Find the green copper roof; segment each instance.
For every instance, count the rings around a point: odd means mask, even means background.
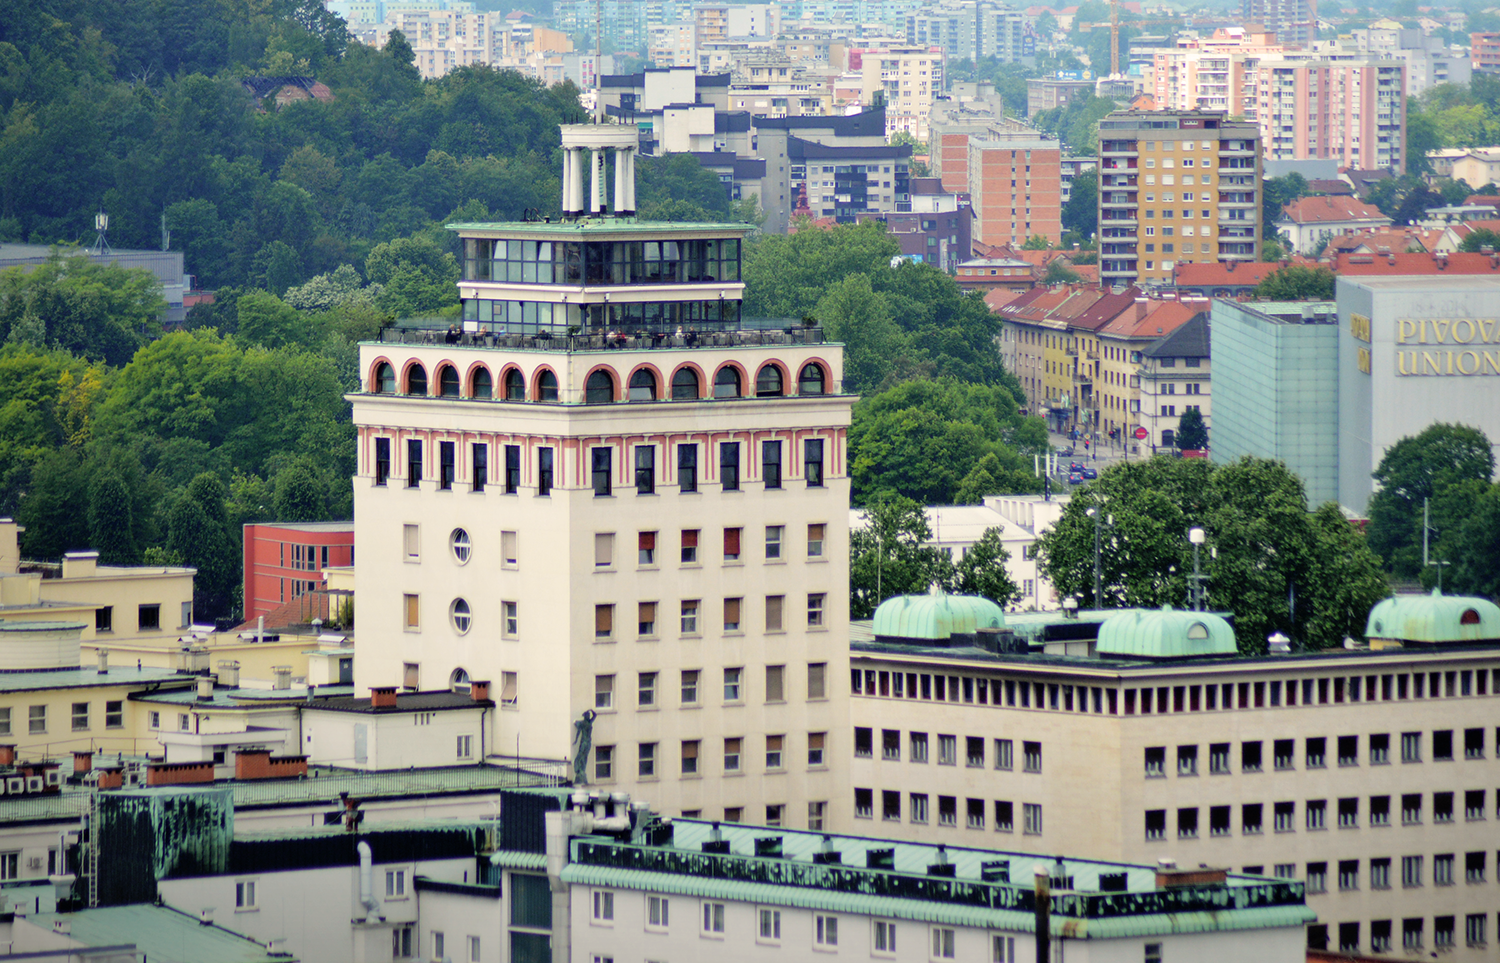
[[[42,913],[27,918],[39,929],[51,934],[56,922],[66,922],[70,928],[69,937],[84,947],[97,948],[133,945],[141,958],[156,963],[290,963],[292,957],[286,953],[272,953],[255,940],[218,924],[203,925],[198,917],[164,906],[134,904],[83,910],[70,913]],[[232,916],[232,911],[220,909],[220,916]]]
[[[1446,596],[1436,589],[1429,595],[1394,597],[1383,600],[1371,610],[1365,631],[1366,638],[1423,643],[1458,643],[1500,639],[1500,606],[1480,597]]]
[[[1200,656],[1234,655],[1237,651],[1234,631],[1226,620],[1211,613],[1180,610],[1165,607],[1159,610],[1140,610],[1106,620],[1098,631],[1097,654],[1144,658],[1178,658]]]
[[[946,640],[955,635],[973,635],[982,629],[1001,629],[1005,625],[1003,610],[994,602],[978,596],[952,595],[936,592],[926,595],[895,596],[882,602],[874,614],[873,633],[876,638]]]

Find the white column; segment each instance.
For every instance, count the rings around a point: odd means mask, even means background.
[[[572,158],[572,174],[569,198],[569,210],[575,214],[581,214],[585,211],[584,194],[585,171],[583,149],[575,147],[569,151]]]
[[[572,149],[564,147],[564,162],[562,174],[562,185],[561,208],[564,215],[571,213],[572,209],[571,203],[573,194],[572,185],[574,174],[574,153]]]
[[[625,200],[621,202],[625,210],[633,214],[636,210],[636,172],[635,167],[636,149],[627,147],[619,156],[622,158],[626,173],[624,180]]]
[[[630,209],[630,204],[628,183],[629,169],[628,163],[629,151],[618,148],[614,150],[615,170],[614,211],[617,216]]]

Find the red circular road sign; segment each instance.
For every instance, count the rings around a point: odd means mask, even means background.
[[[1135,439],[1144,440],[1150,435],[1147,429],[1143,427],[1137,427],[1134,432]]]

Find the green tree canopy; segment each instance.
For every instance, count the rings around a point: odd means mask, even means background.
[[[1175,438],[1176,446],[1181,450],[1199,450],[1206,449],[1208,445],[1208,431],[1200,411],[1196,408],[1189,408],[1180,416],[1178,430]]]
[[[1368,505],[1370,545],[1391,572],[1408,579],[1422,574],[1422,533],[1424,502],[1428,505],[1429,523],[1446,537],[1458,533],[1475,500],[1491,482],[1495,467],[1491,444],[1483,432],[1469,426],[1437,422],[1415,436],[1403,438],[1387,450],[1373,475],[1379,486]]]
[[[1282,301],[1313,300],[1333,300],[1336,279],[1332,271],[1325,267],[1310,267],[1300,264],[1290,264],[1269,273],[1257,285],[1253,293],[1254,297],[1261,300]]]
[[[850,585],[851,619],[870,619],[881,601],[899,595],[924,593],[934,584],[944,585],[952,578],[952,564],[948,557],[929,544],[930,532],[922,506],[915,501],[899,497],[885,497],[872,502],[861,515],[865,525],[853,528],[850,537]]]

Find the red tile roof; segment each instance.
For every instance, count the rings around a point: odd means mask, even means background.
[[[1127,309],[1099,331],[1100,335],[1127,338],[1156,338],[1168,335],[1192,318],[1208,309],[1208,302],[1203,300],[1190,301],[1156,301],[1136,302],[1136,310]]]
[[[1280,262],[1261,262],[1189,263],[1179,262],[1174,269],[1174,281],[1176,285],[1190,287],[1235,287],[1256,285],[1266,276],[1282,266]],[[1293,258],[1292,263],[1312,264],[1317,263],[1303,258]]]
[[[1299,224],[1352,221],[1369,221],[1373,223],[1390,224],[1391,220],[1377,208],[1353,197],[1341,196],[1317,196],[1300,198],[1284,206],[1282,213],[1283,219]]]
[[[1370,275],[1399,276],[1448,274],[1467,275],[1483,274],[1500,275],[1500,254],[1491,255],[1462,252],[1445,255],[1393,253],[1386,255],[1339,255],[1334,268],[1336,274],[1352,276],[1366,276]]]

